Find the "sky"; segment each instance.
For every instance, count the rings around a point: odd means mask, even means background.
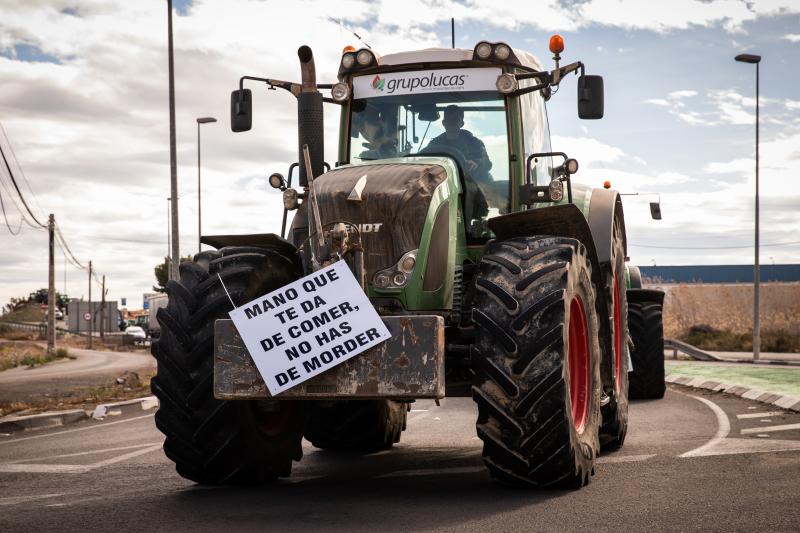
[[[481,0],[327,1],[175,0],[174,27],[180,238],[182,256],[197,252],[197,117],[214,116],[220,121],[202,126],[202,220],[204,234],[279,232],[282,213],[280,195],[266,184],[271,172],[286,172],[296,155],[296,106],[290,94],[255,85],[253,131],[232,134],[229,123],[229,98],[242,74],[299,81],[296,48],[305,43],[314,50],[319,82],[334,82],[342,47],[361,44],[345,27],[355,32],[379,54],[450,45],[450,18],[454,16],[456,47],[472,49],[479,40],[502,41],[535,54],[548,68],[553,65],[547,46],[550,34],[561,33],[566,43],[562,61],[583,60],[588,72],[605,78],[605,118],[586,122],[577,118],[574,76],[568,78],[547,105],[554,148],[580,160],[580,170],[573,179],[599,187],[606,179],[621,193],[641,193],[623,198],[632,264],[753,264],[755,174],[755,65],[734,62],[735,54],[760,53],[760,121],[761,263],[800,263],[800,0],[674,0],[667,2],[636,0]],[[13,149],[11,167],[35,217],[44,223],[52,212],[72,254],[84,266],[90,259],[99,277],[106,274],[109,300],[125,299],[135,309],[155,282],[153,268],[167,253],[167,201],[170,185],[166,1],[153,0],[0,0],[0,125],[0,146]],[[22,207],[4,169],[0,167],[0,189],[10,229],[0,220],[0,305],[47,285],[47,232],[19,221]],[[56,287],[72,297],[88,297],[88,276],[56,252]],[[326,160],[335,161],[338,106],[326,106]],[[649,204],[660,200],[663,220],[650,220]]]

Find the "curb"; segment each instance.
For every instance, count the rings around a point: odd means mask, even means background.
[[[797,412],[800,412],[800,397],[780,394],[762,390],[749,388],[739,385],[722,383],[704,378],[692,378],[687,376],[673,375],[667,375],[665,382],[679,385],[735,395],[743,398],[777,406],[781,408]]]
[[[9,433],[28,430],[54,427],[61,426],[82,420],[87,418],[87,412],[81,409],[64,411],[55,411],[23,416],[9,416],[0,418],[0,432]]]
[[[101,420],[107,416],[118,416],[124,413],[147,410],[155,408],[159,405],[158,399],[154,396],[150,396],[141,398],[119,402],[102,404],[97,405],[90,417],[96,420]]]
[[[96,420],[101,420],[108,416],[118,416],[125,413],[148,410],[158,407],[159,403],[155,395],[131,400],[97,405],[93,411],[87,411],[80,409],[61,411],[55,411],[23,416],[7,416],[0,419],[0,433],[9,433],[62,426],[90,418]]]

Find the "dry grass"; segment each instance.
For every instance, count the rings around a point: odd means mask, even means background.
[[[27,341],[10,341],[0,344],[0,371],[19,366],[35,367],[58,359],[67,358],[73,358],[65,347],[56,349],[54,353],[48,354],[45,348],[38,343]]]
[[[719,285],[715,284],[684,284],[666,285],[648,286],[665,290],[664,319],[664,332],[667,337],[679,337],[687,334],[693,326],[704,325],[720,331],[724,331],[739,335],[750,334],[752,330],[753,300],[753,286],[744,284]],[[762,285],[760,295],[761,325],[762,331],[782,332],[791,336],[800,335],[800,283],[768,283]]]

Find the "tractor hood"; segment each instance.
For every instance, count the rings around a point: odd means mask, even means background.
[[[338,221],[350,222],[359,225],[363,239],[365,268],[367,279],[371,280],[375,272],[395,264],[404,253],[418,248],[434,190],[447,178],[447,170],[442,165],[425,163],[379,163],[344,167],[324,174],[314,181],[322,224]]]

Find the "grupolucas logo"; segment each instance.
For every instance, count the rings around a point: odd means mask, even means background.
[[[385,80],[381,79],[379,75],[376,75],[373,79],[371,85],[374,89],[379,91],[383,91],[384,89]]]

